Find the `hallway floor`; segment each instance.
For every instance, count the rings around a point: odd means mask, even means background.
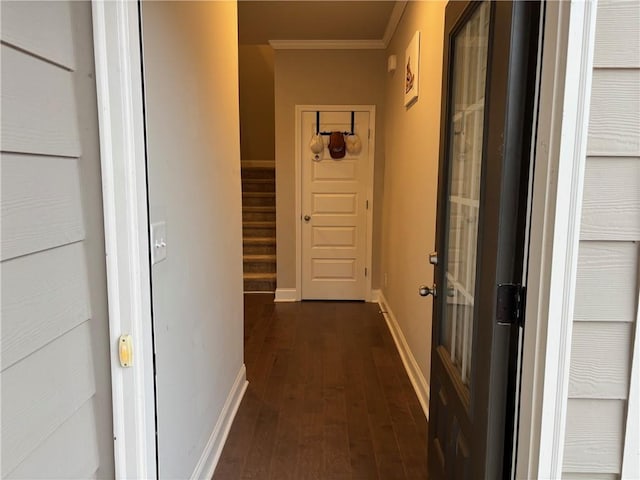
[[[219,480],[258,479],[386,480],[427,478],[427,422],[378,305],[355,302],[311,302],[274,304],[271,294],[245,294],[245,358],[249,385],[233,424],[213,478]]]

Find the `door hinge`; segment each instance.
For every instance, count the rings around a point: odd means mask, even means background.
[[[512,325],[523,326],[524,322],[525,294],[526,294],[525,287],[519,284],[499,284],[497,289],[496,312],[496,321],[498,325]]]
[[[369,207],[369,200],[366,200],[366,208],[368,211]]]
[[[368,271],[367,267],[365,267],[365,277],[367,277]]]

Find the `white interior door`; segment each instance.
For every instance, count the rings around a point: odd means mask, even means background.
[[[370,112],[355,112],[354,131],[360,138],[363,147],[358,154],[347,154],[341,159],[332,159],[327,148],[329,137],[323,136],[325,147],[321,160],[315,160],[309,146],[310,140],[316,132],[317,116],[315,111],[305,111],[302,115],[301,137],[300,141],[302,172],[302,289],[302,299],[349,300],[362,300],[366,298],[367,252],[367,218],[366,214],[370,156],[369,140]],[[321,112],[319,129],[324,132],[339,131],[351,131],[351,111],[341,111]]]

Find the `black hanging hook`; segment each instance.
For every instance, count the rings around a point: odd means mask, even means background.
[[[332,132],[320,131],[320,111],[316,111],[316,135],[330,136]],[[345,135],[355,135],[354,129],[355,125],[355,112],[351,110],[351,130],[349,131],[339,132]]]

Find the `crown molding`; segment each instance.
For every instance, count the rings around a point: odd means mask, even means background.
[[[396,1],[390,16],[382,39],[350,40],[269,40],[269,45],[275,50],[346,50],[369,49],[386,49],[388,46],[397,28],[408,1]]]
[[[343,50],[366,49],[384,49],[385,47],[383,40],[373,39],[371,40],[269,40],[270,46],[275,50]]]
[[[396,2],[390,16],[382,41],[384,45],[384,48],[387,48],[395,32],[403,14],[408,1],[396,1]]]

